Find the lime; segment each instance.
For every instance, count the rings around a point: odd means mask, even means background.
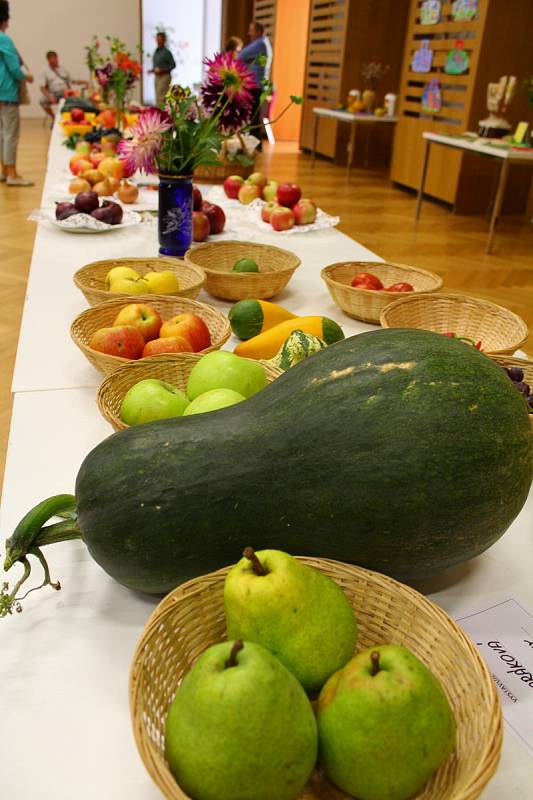
[[[259,272],[259,268],[257,264],[253,259],[245,258],[241,258],[235,262],[232,271],[239,272]]]

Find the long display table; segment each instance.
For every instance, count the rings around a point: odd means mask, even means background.
[[[23,613],[0,621],[0,685],[3,755],[0,773],[0,797],[12,800],[95,800],[156,800],[160,797],[135,750],[129,718],[128,673],[133,651],[146,621],[157,601],[120,587],[93,562],[82,542],[72,542],[46,549],[53,579],[61,579],[63,591],[42,590],[25,600]],[[15,394],[0,520],[0,550],[23,513],[48,495],[73,491],[76,473],[85,455],[112,431],[97,411],[95,397],[100,378],[70,341],[68,331],[71,319],[85,307],[84,298],[71,282],[73,271],[84,263],[101,258],[157,253],[156,232],[148,226],[101,236],[71,236],[39,224],[32,263],[14,383]],[[487,605],[512,592],[533,609],[531,570],[533,559],[533,497],[503,539],[481,557],[418,587],[454,617]],[[335,230],[315,236],[284,237],[282,245],[298,252],[303,262],[286,292],[285,301],[292,310],[328,313],[342,323],[347,335],[370,328],[343,315],[332,303],[317,274],[321,266],[341,259],[379,259]],[[500,769],[483,795],[484,800],[528,800],[533,782],[533,762],[513,736],[506,734]],[[50,149],[50,165],[43,197],[45,201],[58,181],[67,159],[55,130]],[[203,294],[200,298],[228,308]]]

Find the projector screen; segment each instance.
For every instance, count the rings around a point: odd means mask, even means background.
[[[155,36],[158,31],[164,31],[167,35],[167,47],[171,51],[177,66],[172,73],[172,82],[195,89],[202,80],[203,70],[202,62],[204,57],[212,55],[221,48],[221,28],[222,0],[142,0],[143,93],[143,103],[152,105],[155,101],[154,76],[148,72],[152,67],[152,56],[156,47]]]

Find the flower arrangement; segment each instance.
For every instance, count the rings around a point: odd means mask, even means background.
[[[374,91],[376,89],[380,81],[390,69],[390,65],[384,65],[379,62],[371,62],[363,65],[361,73],[368,87]]]
[[[97,36],[93,36],[91,44],[86,47],[86,63],[92,76],[96,81],[101,89],[104,102],[112,104],[116,108],[121,110],[125,107],[128,96],[139,78],[142,70],[140,62],[131,55],[122,41],[115,37],[106,37],[109,44],[109,50],[107,54],[102,53],[100,41]]]
[[[180,176],[191,175],[198,166],[216,166],[223,142],[236,135],[240,136],[253,128],[252,123],[253,99],[252,90],[262,88],[263,94],[268,93],[270,86],[258,87],[252,72],[227,52],[204,60],[206,75],[198,95],[194,95],[188,87],[172,86],[167,94],[165,110],[151,108],[141,113],[136,124],[130,128],[119,147],[122,157],[132,171],[139,169],[144,172]],[[291,102],[301,102],[301,98],[291,98]]]

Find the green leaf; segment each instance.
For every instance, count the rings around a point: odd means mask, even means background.
[[[294,95],[290,95],[290,99],[293,103],[297,105],[301,105],[303,102],[303,97]]]
[[[242,153],[237,153],[235,157],[235,159],[240,165],[245,166],[250,166],[255,163],[254,162],[254,158],[253,158]]]

